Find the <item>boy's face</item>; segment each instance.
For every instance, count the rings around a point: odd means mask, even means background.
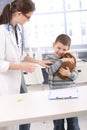
[[[68,52],[69,48],[67,45],[64,45],[60,42],[56,42],[58,43],[53,43],[53,45],[54,53],[57,58],[61,58],[66,52],[67,50]]]

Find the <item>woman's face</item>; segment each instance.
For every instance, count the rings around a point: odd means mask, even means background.
[[[30,12],[25,14],[21,12],[18,12],[17,15],[17,23],[22,25],[26,22],[29,21],[33,13],[34,12]]]

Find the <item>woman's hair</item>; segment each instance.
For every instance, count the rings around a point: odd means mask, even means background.
[[[60,34],[57,38],[56,37],[55,44],[58,42],[60,42],[64,45],[70,47],[71,43],[71,38],[66,34]]]
[[[11,18],[12,18],[12,14],[18,11],[22,12],[24,14],[31,12],[35,10],[35,5],[32,0],[14,0],[14,1],[6,5],[3,10],[0,16],[0,24],[5,24],[9,22],[10,22]]]

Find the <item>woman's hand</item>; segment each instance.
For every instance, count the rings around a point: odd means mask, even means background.
[[[36,67],[36,65],[32,63],[23,63],[22,66],[22,70],[27,71],[25,72],[30,72],[31,73],[35,71]]]
[[[48,67],[53,64],[53,62],[46,60],[40,60],[33,58],[29,56],[25,56],[24,61],[34,63],[38,64],[43,67]]]
[[[51,64],[52,66],[53,62],[45,60],[43,61],[39,61],[38,64],[44,67],[50,67]]]

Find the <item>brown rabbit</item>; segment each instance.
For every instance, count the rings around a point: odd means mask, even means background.
[[[66,67],[69,67],[71,73],[72,71],[73,73],[74,68],[75,70],[76,64],[76,59],[73,55],[68,52],[67,54],[66,52],[62,58],[73,58],[74,59],[74,63],[72,64],[69,62],[63,62],[62,64],[58,69],[55,74],[59,77],[64,80],[69,80],[69,77],[61,75],[59,72],[60,69],[62,68],[66,69]]]

